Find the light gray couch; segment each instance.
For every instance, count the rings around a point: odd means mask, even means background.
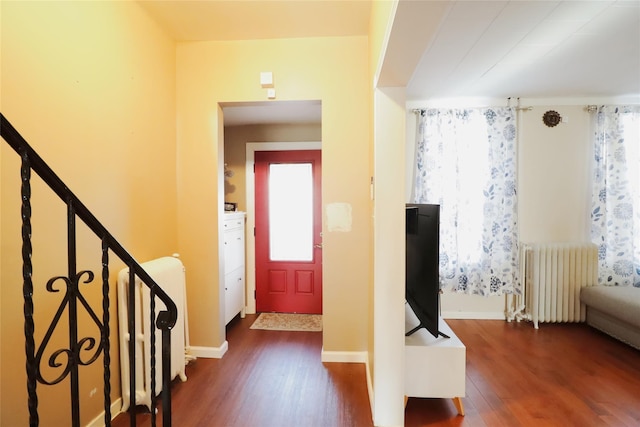
[[[582,288],[580,298],[587,307],[587,323],[591,326],[640,350],[640,288],[629,286],[594,286]]]

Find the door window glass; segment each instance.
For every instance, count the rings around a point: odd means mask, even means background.
[[[269,168],[269,201],[269,244],[270,260],[275,261],[312,261],[313,257],[313,180],[311,163],[290,163],[288,164],[271,164]]]

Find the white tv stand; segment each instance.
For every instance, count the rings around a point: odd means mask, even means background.
[[[459,415],[464,416],[464,410],[461,398],[465,396],[466,354],[466,348],[442,318],[439,319],[439,330],[451,338],[440,337],[435,338],[424,328],[420,329],[409,336],[405,337],[405,405],[408,397],[443,398],[452,398]],[[405,331],[409,331],[420,323],[407,303],[405,304]]]

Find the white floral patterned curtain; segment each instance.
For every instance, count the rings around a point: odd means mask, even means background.
[[[640,106],[600,106],[595,117],[594,146],[594,160],[592,182],[591,238],[599,247],[599,280],[601,284],[640,287]]]
[[[441,208],[440,243],[440,287],[462,293],[486,296],[520,292],[517,221],[517,137],[515,107],[475,109],[428,109],[420,114],[417,136],[414,203],[440,204]]]

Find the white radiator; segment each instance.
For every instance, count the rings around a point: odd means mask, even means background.
[[[523,319],[531,320],[537,329],[539,322],[581,322],[585,320],[586,310],[585,305],[580,302],[580,288],[597,285],[598,279],[598,250],[596,245],[592,243],[522,243],[520,249],[521,275],[524,281],[523,294],[513,297],[512,311],[507,314],[507,320],[518,319]]]
[[[184,350],[188,344],[188,333],[186,333],[186,305],[185,270],[181,261],[175,257],[164,257],[141,264],[144,269],[175,303],[178,309],[177,323],[171,331],[171,379],[180,376],[181,381],[186,381],[185,366],[190,358]],[[150,309],[150,289],[136,276],[135,285],[135,296],[136,340],[135,344],[136,374],[136,405],[146,405],[151,411],[151,394]],[[125,268],[118,273],[118,306],[120,349],[120,357],[123,412],[129,408],[130,400],[129,365],[128,303],[129,269]],[[161,331],[156,328],[156,395],[162,390],[162,376]],[[165,310],[166,306],[156,297],[155,313]]]

